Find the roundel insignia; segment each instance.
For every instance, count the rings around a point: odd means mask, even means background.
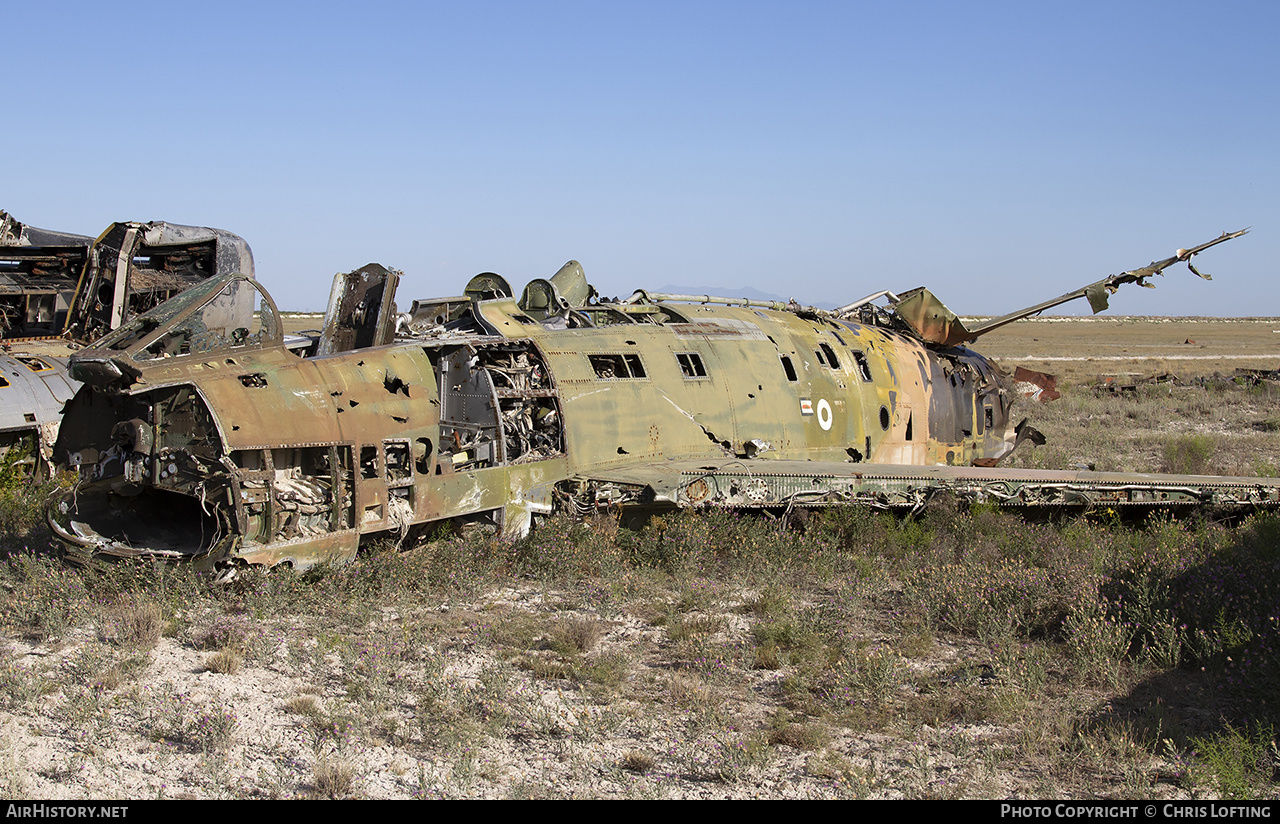
[[[820,399],[816,405],[817,420],[821,428],[825,431],[831,430],[833,420],[833,415],[831,407],[826,399]]]

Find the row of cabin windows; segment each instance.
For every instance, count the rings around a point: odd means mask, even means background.
[[[332,479],[335,474],[350,476],[352,447],[348,443],[332,447],[337,457],[335,466],[330,446],[288,448],[233,450],[230,457],[239,469],[251,472],[260,472],[270,467],[276,470],[296,469],[302,476]],[[387,486],[403,486],[411,483],[414,469],[420,474],[427,474],[432,450],[431,439],[418,438],[413,445],[408,439],[384,440],[381,444],[361,445],[359,455],[359,470],[361,479],[379,479],[385,466]],[[271,463],[267,462],[268,451]]]
[[[639,355],[634,354],[596,354],[587,356],[597,378],[603,380],[632,379],[641,379],[648,376]],[[696,353],[676,353],[677,362],[686,380],[707,379],[707,372],[701,357]]]
[[[412,477],[412,464],[410,456],[410,444],[406,441],[383,441],[383,449],[385,457],[386,481],[388,486],[400,486],[410,484]],[[375,479],[379,477],[379,448],[375,445],[366,445],[361,448],[360,459],[361,477],[365,479]],[[426,461],[429,457],[431,447],[429,439],[421,438],[418,440],[420,453],[423,459],[418,462],[418,472],[426,474]]]
[[[587,356],[597,378],[602,380],[641,379],[648,377],[639,355],[633,354],[594,354]],[[708,375],[700,355],[696,353],[676,353],[677,362],[686,380],[706,379]],[[840,361],[834,350],[829,344],[821,343],[815,353],[819,363],[832,369],[840,369]],[[862,351],[850,350],[863,381],[869,382],[873,380],[868,359]],[[798,382],[798,375],[789,356],[779,355],[788,382]]]
[[[834,351],[827,343],[821,343],[818,350],[815,350],[815,355],[819,363],[834,370],[840,367],[839,360]],[[868,359],[864,353],[856,350],[850,350],[852,354],[859,373],[863,381],[868,382],[873,381]],[[780,355],[785,374],[789,382],[796,382],[798,378],[796,371],[789,356]]]
[[[638,354],[599,354],[597,355],[588,355],[588,359],[597,377],[604,380],[619,379],[639,379],[647,376]]]

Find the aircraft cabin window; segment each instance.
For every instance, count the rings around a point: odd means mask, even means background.
[[[798,379],[797,374],[790,358],[785,355],[780,355],[781,362],[789,382],[796,382]]]
[[[826,365],[833,369],[839,368],[839,361],[832,347],[825,343],[821,343],[820,348],[826,357]]]
[[[632,354],[601,354],[587,356],[598,379],[606,380],[623,379],[641,379],[646,377],[646,372],[638,355]]]
[[[629,369],[633,378],[642,378],[646,377],[643,365],[638,355],[632,354],[625,354],[623,358]]]
[[[387,480],[389,485],[401,485],[411,479],[412,475],[409,445],[407,441],[383,441],[386,463]]]
[[[375,479],[379,477],[378,446],[363,446],[361,450],[360,464],[361,466],[361,477],[365,479]]]
[[[683,374],[686,379],[698,379],[707,377],[707,373],[699,354],[694,353],[677,353],[676,356]]]
[[[852,353],[859,372],[863,380],[870,382],[872,379],[871,371],[869,367],[869,361],[864,353],[854,350]]]

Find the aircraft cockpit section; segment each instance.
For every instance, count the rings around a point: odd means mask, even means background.
[[[282,346],[283,342],[278,312],[273,301],[252,279],[240,274],[229,274],[204,281],[154,309],[129,321],[94,345],[73,356],[71,370],[76,379],[99,386],[109,386],[129,374],[128,384],[136,378],[137,364],[194,355],[205,356],[215,352],[231,353]]]

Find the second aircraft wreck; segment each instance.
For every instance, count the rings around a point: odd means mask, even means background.
[[[129,322],[72,359],[71,373],[85,384],[66,409],[54,459],[79,471],[79,486],[50,506],[50,521],[73,559],[140,557],[184,559],[220,569],[245,564],[308,566],[351,558],[368,535],[404,540],[415,529],[453,519],[485,521],[513,535],[527,530],[534,515],[625,508],[652,510],[713,505],[774,510],[853,503],[912,508],[940,489],[1011,505],[1280,505],[1280,480],[999,469],[996,464],[1036,432],[1012,419],[1013,380],[966,344],[993,328],[1081,296],[1098,311],[1119,285],[1145,280],[1240,231],[969,330],[925,289],[873,295],[832,312],[786,304],[637,292],[626,300],[601,301],[574,260],[516,294],[502,277],[488,272],[472,279],[461,296],[417,301],[401,315],[391,305],[399,273],[373,264],[336,279],[328,317],[310,354],[285,347],[276,306],[257,282],[235,274],[209,279]]]
[[[76,347],[92,341],[204,279],[227,272],[253,276],[252,253],[243,239],[224,230],[157,222],[113,222],[98,238],[37,228],[20,222],[0,209],[0,344],[5,354],[0,359],[0,461],[8,461],[14,449],[34,476],[46,469],[64,406],[79,386],[68,377],[66,357]]]

